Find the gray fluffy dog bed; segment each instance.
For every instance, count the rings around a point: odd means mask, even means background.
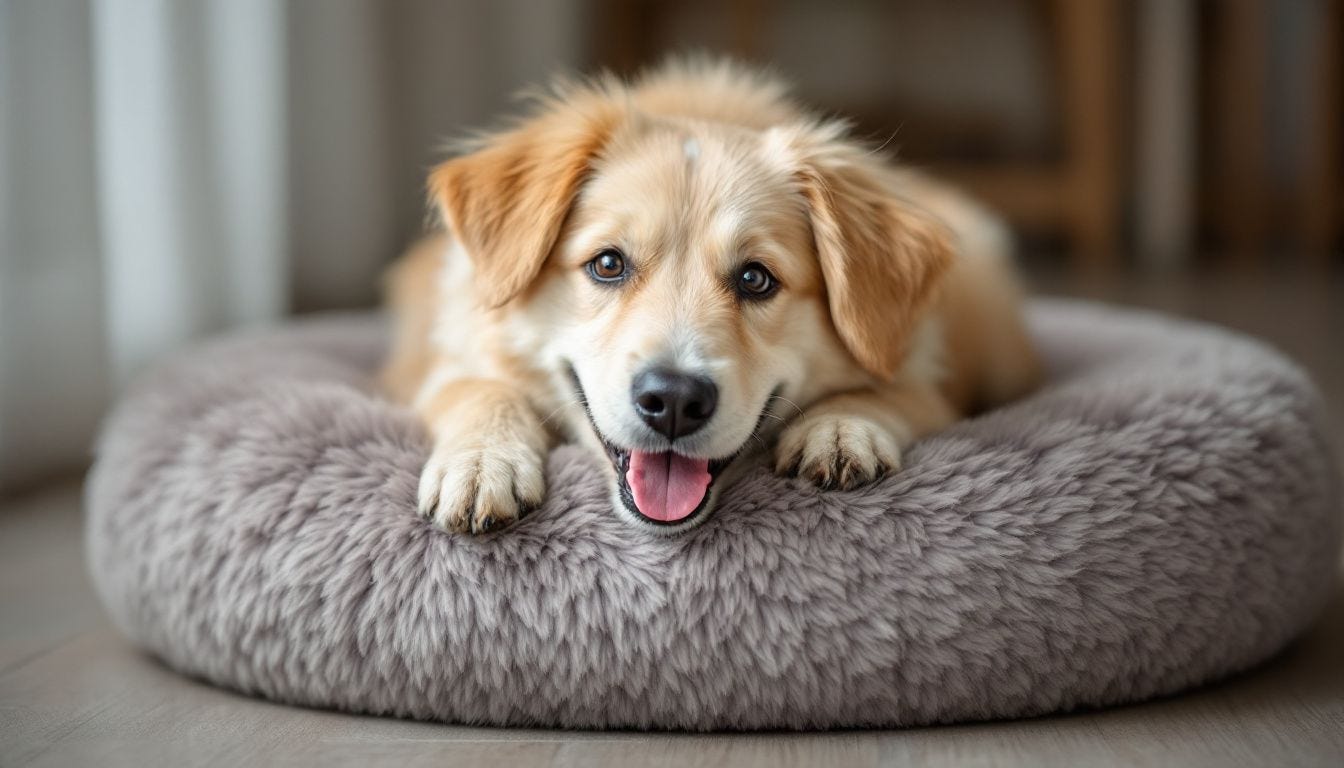
[[[1333,584],[1340,532],[1340,486],[1317,393],[1298,368],[1260,344],[1219,330],[1152,315],[1060,302],[1036,302],[1030,321],[1052,367],[1049,386],[1023,402],[960,424],[913,447],[902,473],[856,492],[825,492],[757,470],[728,492],[712,519],[682,538],[654,538],[628,525],[611,512],[598,458],[569,446],[548,460],[549,501],[513,529],[476,539],[436,530],[414,513],[417,477],[429,443],[411,415],[371,395],[371,379],[383,347],[383,328],[371,317],[322,318],[276,332],[221,341],[168,364],[133,391],[107,424],[87,492],[87,541],[93,580],[119,628],[171,667],[229,688],[297,704],[458,722],[598,728],[734,729],[887,726],[1032,715],[1165,695],[1248,668],[1277,652],[1315,618]]]

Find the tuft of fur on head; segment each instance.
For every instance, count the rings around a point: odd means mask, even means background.
[[[768,71],[744,66],[729,59],[717,58],[704,54],[684,54],[669,57],[660,65],[638,76],[629,88],[638,107],[659,114],[674,114],[693,119],[730,124],[761,130],[805,117],[809,112],[792,98],[788,84]]]

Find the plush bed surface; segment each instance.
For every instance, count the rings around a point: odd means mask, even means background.
[[[371,394],[386,331],[371,315],[324,318],[210,344],[165,365],[134,388],[106,424],[86,492],[88,557],[93,580],[115,623],[136,642],[176,669],[220,685],[290,703],[458,722],[591,728],[734,729],[887,726],[1022,716],[1133,701],[1183,690],[1266,660],[1310,624],[1329,595],[1340,541],[1340,486],[1317,393],[1299,368],[1259,343],[1212,327],[1081,303],[1036,301],[1030,322],[1051,367],[1049,385],[1024,401],[960,424],[911,448],[901,473],[857,492],[823,492],[758,468],[729,490],[709,521],[684,536],[661,539],[630,526],[612,512],[599,457],[565,446],[548,459],[548,502],[510,530],[475,538],[436,530],[414,513],[418,474],[429,440],[411,415]]]

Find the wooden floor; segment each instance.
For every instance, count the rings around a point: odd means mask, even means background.
[[[1319,625],[1280,657],[1248,675],[1175,698],[1107,711],[1025,721],[892,731],[742,735],[660,735],[467,728],[298,709],[247,699],[182,678],[134,650],[111,628],[95,601],[83,564],[79,490],[73,482],[9,501],[0,512],[0,766],[156,766],[284,764],[507,765],[757,765],[775,768],[785,765],[1206,765],[1211,766],[1344,765],[1344,595],[1338,591]],[[1344,440],[1344,290],[1337,281],[1301,281],[1283,284],[1248,278],[1085,284],[1039,279],[1042,290],[1121,300],[1222,322],[1271,340],[1307,365],[1331,400],[1340,445]]]

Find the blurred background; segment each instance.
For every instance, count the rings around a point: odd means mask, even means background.
[[[1029,280],[1036,291],[1144,305],[1220,322],[1263,336],[1305,362],[1330,395],[1344,394],[1342,35],[1344,3],[1331,0],[722,0],[495,0],[0,0],[0,497],[82,469],[99,420],[120,389],[152,360],[205,335],[307,312],[376,304],[380,271],[426,224],[421,181],[446,140],[496,119],[518,89],[556,73],[608,68],[626,74],[677,50],[720,52],[774,67],[815,107],[854,118],[858,132],[905,161],[953,179],[1007,215],[1018,233]]]

